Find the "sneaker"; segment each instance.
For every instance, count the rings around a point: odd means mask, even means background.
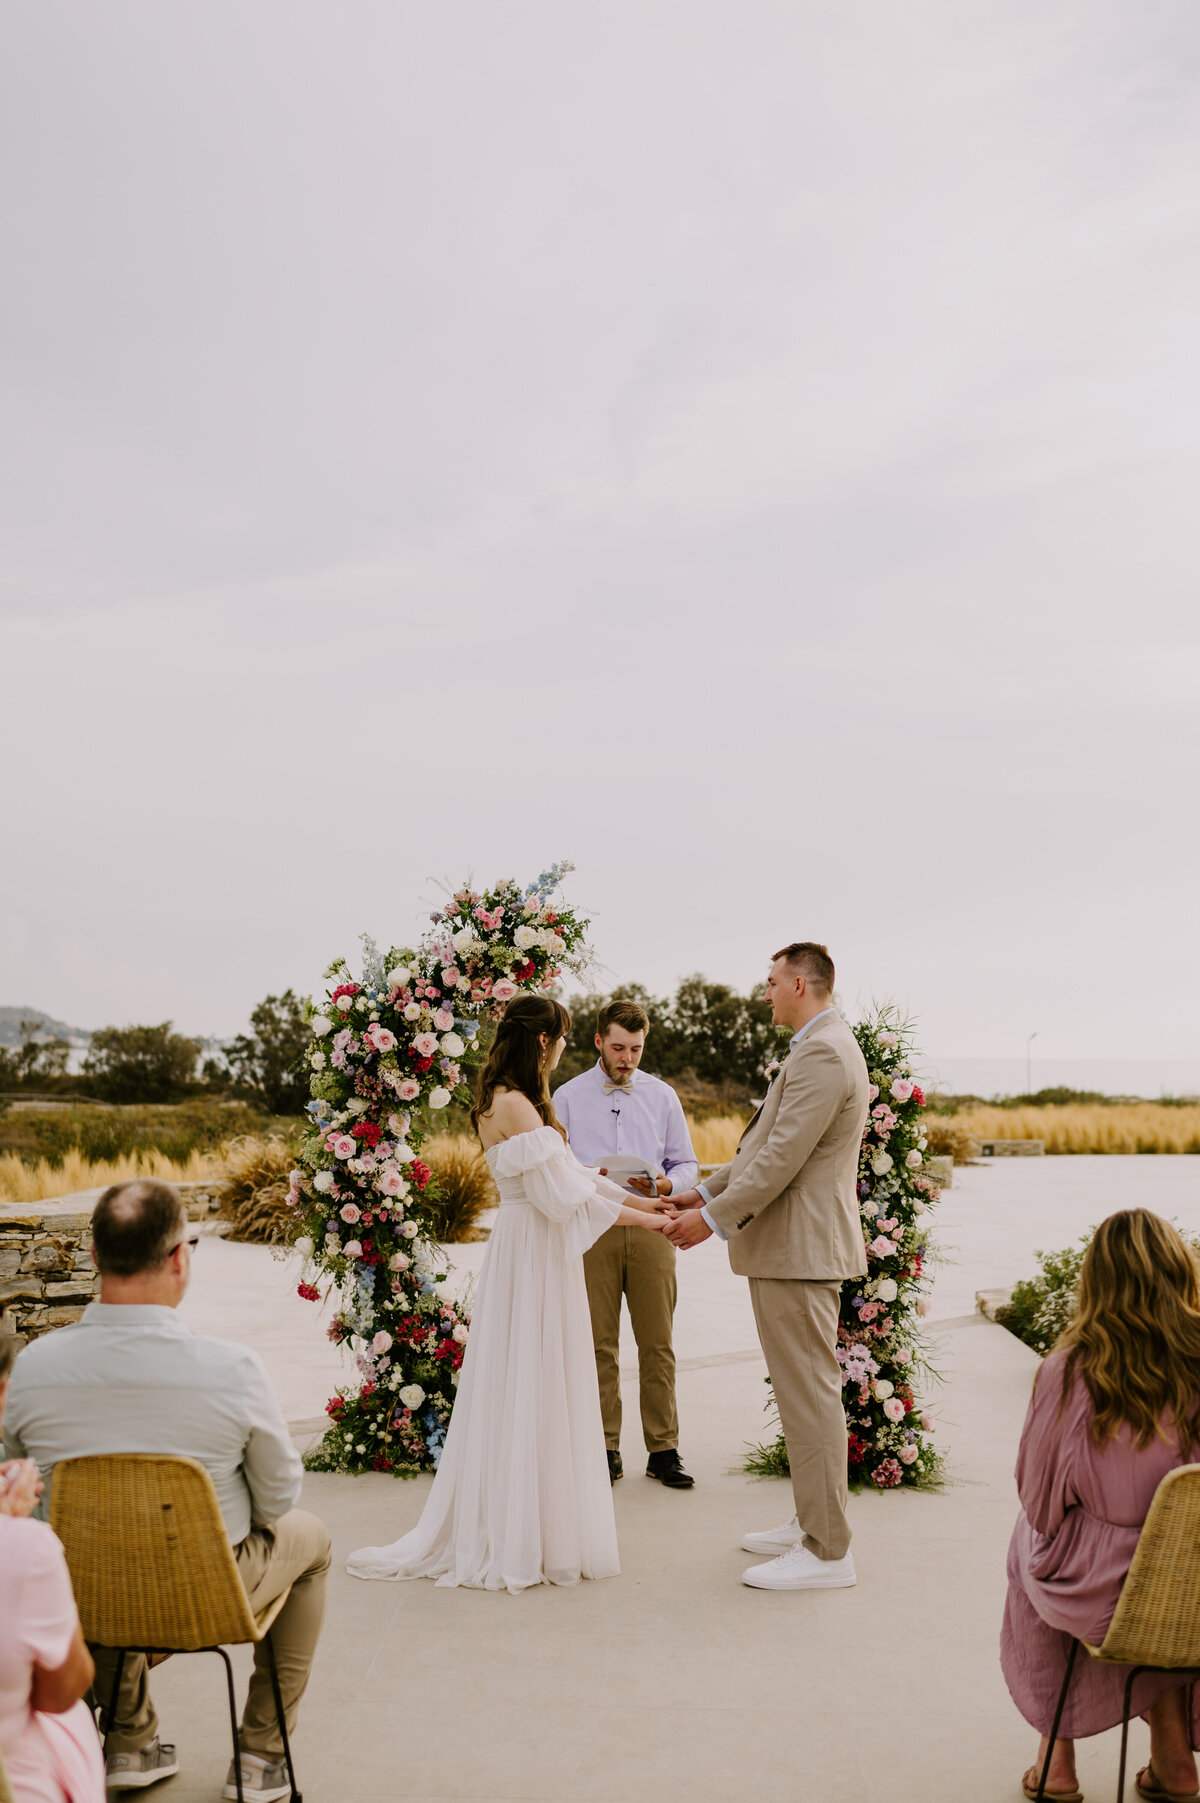
[[[154,1784],[177,1774],[179,1768],[174,1744],[162,1743],[157,1737],[137,1752],[114,1753],[107,1755],[105,1762],[106,1788],[110,1790],[138,1789]]]
[[[796,1544],[783,1554],[767,1563],[749,1568],[741,1575],[743,1583],[752,1587],[781,1590],[819,1589],[849,1587],[857,1583],[853,1557],[848,1553],[839,1560],[822,1561],[801,1544]]]
[[[285,1761],[273,1764],[258,1756],[243,1751],[240,1756],[243,1796],[247,1803],[275,1803],[292,1795]],[[232,1761],[221,1797],[237,1803],[238,1796],[235,1767]]]
[[[795,1513],[788,1523],[776,1529],[749,1533],[744,1536],[740,1543],[742,1549],[754,1553],[772,1555],[785,1553],[793,1546],[802,1543],[804,1532]]]

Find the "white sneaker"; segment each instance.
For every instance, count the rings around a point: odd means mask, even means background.
[[[174,1744],[162,1743],[157,1737],[145,1747],[133,1753],[112,1753],[106,1757],[106,1788],[111,1791],[143,1788],[178,1774],[179,1767]]]
[[[799,1526],[798,1517],[794,1514],[788,1523],[776,1529],[749,1533],[744,1536],[740,1543],[742,1549],[757,1554],[781,1554],[803,1541],[804,1530]]]
[[[815,1589],[849,1587],[857,1583],[853,1559],[849,1552],[839,1560],[822,1561],[802,1545],[796,1543],[785,1553],[765,1564],[748,1568],[742,1575],[742,1582],[753,1587],[782,1590]]]
[[[261,1757],[242,1751],[240,1759],[243,1793],[246,1803],[279,1803],[280,1799],[290,1798],[292,1793],[284,1760],[273,1765]],[[221,1794],[223,1799],[229,1799],[236,1803],[238,1796],[234,1766],[231,1762],[226,1782]]]

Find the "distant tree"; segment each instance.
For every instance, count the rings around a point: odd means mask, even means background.
[[[761,990],[743,996],[729,986],[711,983],[698,974],[684,979],[671,1001],[655,997],[638,984],[626,984],[604,995],[572,996],[567,1004],[572,1016],[572,1028],[554,1080],[556,1084],[582,1072],[595,1062],[594,1036],[597,1011],[607,1001],[620,997],[639,1001],[650,1018],[643,1068],[675,1084],[686,1097],[694,1093],[699,1101],[744,1101],[762,1091],[764,1068],[778,1048],[780,1033],[771,1023],[769,1007]]]
[[[303,1004],[289,987],[281,996],[269,995],[252,1010],[249,1034],[241,1034],[224,1047],[225,1061],[239,1091],[254,1098],[271,1114],[300,1114],[309,1100],[309,1076],[299,1062],[310,1031],[305,1020]]]
[[[16,1050],[0,1047],[0,1087],[37,1087],[43,1083],[51,1085],[66,1075],[71,1048],[70,1043],[57,1035],[39,1037],[45,1030],[39,1020],[22,1018],[19,1027],[22,1043]]]
[[[189,1093],[202,1041],[173,1033],[173,1023],[168,1021],[156,1026],[106,1027],[94,1032],[83,1069],[98,1094],[109,1101],[134,1103],[169,1102]]]

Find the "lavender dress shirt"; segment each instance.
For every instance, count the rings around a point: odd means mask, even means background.
[[[638,1069],[632,1075],[632,1091],[605,1093],[605,1074],[599,1060],[596,1066],[560,1086],[553,1094],[554,1109],[568,1132],[571,1148],[582,1164],[593,1167],[603,1164],[606,1156],[624,1153],[642,1158],[670,1178],[674,1194],[695,1186],[698,1169],[681,1103],[674,1089],[667,1083]]]

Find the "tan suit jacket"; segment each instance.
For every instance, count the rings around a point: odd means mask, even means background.
[[[867,1265],[857,1194],[857,1174],[861,1140],[869,1105],[869,1081],[865,1061],[851,1030],[839,1014],[832,1012],[814,1022],[785,1060],[762,1105],[742,1134],[733,1162],[703,1181],[713,1199],[707,1211],[727,1236],[731,1268],[736,1273],[758,1278],[845,1279],[866,1273]]]

